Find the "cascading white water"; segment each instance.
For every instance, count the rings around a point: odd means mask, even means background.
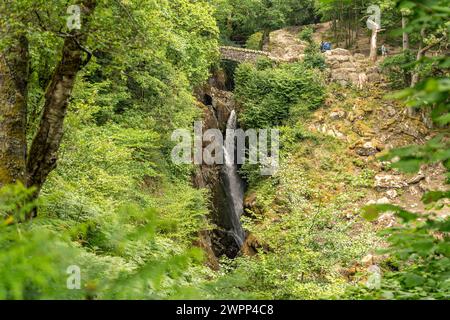
[[[235,149],[231,150],[227,150],[226,146],[230,144],[227,140],[230,138],[227,135],[224,145],[224,151],[225,163],[222,169],[226,196],[227,198],[229,209],[229,220],[231,224],[231,230],[227,230],[233,237],[240,249],[245,241],[245,232],[240,221],[243,210],[244,192],[245,194],[244,182],[238,172],[238,166],[234,158]],[[237,116],[234,110],[231,113],[227,123],[227,129],[236,130],[237,128]],[[235,145],[234,141],[230,145]]]

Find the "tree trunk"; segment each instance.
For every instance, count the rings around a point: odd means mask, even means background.
[[[26,160],[27,145],[26,140],[27,102],[29,67],[29,50],[27,38],[23,35],[18,38],[14,45],[0,55],[0,187],[19,181],[25,184]]]
[[[336,42],[338,41],[337,38],[338,38],[337,33],[337,27],[338,29],[337,25],[338,21],[337,23],[337,17],[336,13],[334,13],[333,28],[334,38]],[[338,44],[337,45],[338,47]]]
[[[261,37],[261,42],[260,46],[261,50],[266,51],[268,51],[269,48],[268,47],[270,40],[270,30],[268,29],[264,29],[262,39]]]
[[[370,47],[370,59],[375,62],[377,59],[377,44],[378,28],[375,28],[375,26],[372,30],[371,40]]]
[[[358,17],[359,19],[358,14],[355,10],[355,22],[354,20],[355,28],[355,39],[356,49],[359,49],[358,42],[359,32]]]
[[[82,46],[85,44],[87,37],[87,31],[81,34],[77,33],[72,33],[65,38],[62,51],[62,57],[54,72],[49,86],[46,91],[43,112],[38,131],[32,142],[27,163],[27,185],[37,187],[37,195],[50,172],[56,167],[58,157],[58,153],[63,134],[63,125],[66,114],[70,96],[75,83],[76,77],[79,72],[84,66],[83,56],[84,50]],[[83,4],[84,29],[96,5],[96,0],[85,0]]]
[[[418,84],[419,80],[419,73],[417,70],[413,73],[411,81],[411,86],[412,88],[416,86]],[[416,60],[417,61],[421,60],[423,57],[423,52],[422,45],[419,49]]]
[[[420,33],[421,33],[421,40],[419,49],[417,54],[416,61],[420,61],[423,57],[427,50],[428,51],[431,46],[424,48],[424,43],[423,41],[426,37],[425,29],[423,27]],[[412,88],[416,86],[418,84],[419,80],[419,73],[416,66],[416,69],[412,75],[411,86]]]
[[[423,55],[423,44],[424,46],[423,40],[425,37],[425,30],[423,27],[420,33],[421,37],[420,46],[417,54],[416,61],[418,61],[422,59]],[[416,68],[413,72],[411,79],[411,88],[415,87],[418,84],[419,80],[419,73],[416,66]],[[411,116],[415,116],[416,114],[416,109],[413,107],[409,107],[407,111],[408,115]]]
[[[408,20],[404,13],[403,15],[402,13],[402,20],[403,38],[403,51],[409,50],[409,35],[405,30],[405,29],[407,25]]]

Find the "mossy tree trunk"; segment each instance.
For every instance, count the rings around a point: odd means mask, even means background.
[[[74,39],[66,37],[62,52],[62,57],[53,74],[51,82],[45,93],[45,100],[42,118],[41,117],[39,128],[32,142],[27,163],[27,185],[36,187],[39,191],[51,171],[56,167],[59,149],[63,135],[63,125],[67,110],[68,105],[77,75],[84,65],[83,58],[83,51]]]
[[[61,54],[61,58],[54,71],[49,85],[46,91],[43,112],[36,135],[27,154],[26,136],[27,92],[29,74],[28,69],[29,62],[28,43],[25,36],[21,36],[16,46],[4,54],[0,62],[0,187],[20,180],[29,187],[35,187],[37,196],[49,174],[56,166],[60,146],[63,134],[63,125],[68,105],[75,83],[77,74],[89,61],[91,54],[84,46],[88,37],[88,27],[90,19],[96,7],[96,0],[85,0],[80,3],[83,16],[83,32],[76,30],[66,34],[61,34],[65,37]],[[87,53],[87,59],[83,58]]]
[[[25,177],[26,175],[26,159],[27,147],[26,138],[28,75],[29,71],[29,53],[28,42],[25,36],[21,35],[13,45],[0,54],[0,188],[4,185],[14,183],[19,181],[26,185]]]

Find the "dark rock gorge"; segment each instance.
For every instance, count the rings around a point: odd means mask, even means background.
[[[240,177],[238,165],[232,159],[231,155],[224,150],[224,165],[202,165],[197,167],[193,179],[194,187],[208,189],[210,193],[210,219],[216,228],[209,232],[201,232],[201,247],[207,252],[210,265],[214,268],[218,267],[216,258],[225,255],[230,258],[234,258],[243,251],[249,251],[243,248],[246,244],[247,232],[243,229],[240,219],[244,211],[243,205],[246,186],[245,181]],[[203,132],[209,129],[219,129],[226,138],[226,129],[236,129],[238,125],[238,112],[232,91],[233,87],[232,78],[227,72],[222,69],[215,72],[204,87],[196,89],[196,95],[199,107],[203,110]],[[205,148],[210,142],[204,142]]]

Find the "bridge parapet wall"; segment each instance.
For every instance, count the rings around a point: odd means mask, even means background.
[[[230,47],[226,46],[227,47],[221,47],[220,50],[221,54],[221,58],[225,60],[229,60],[241,63],[246,62],[255,62],[262,57],[271,58],[270,54],[269,52],[253,50],[241,48],[234,47]]]

